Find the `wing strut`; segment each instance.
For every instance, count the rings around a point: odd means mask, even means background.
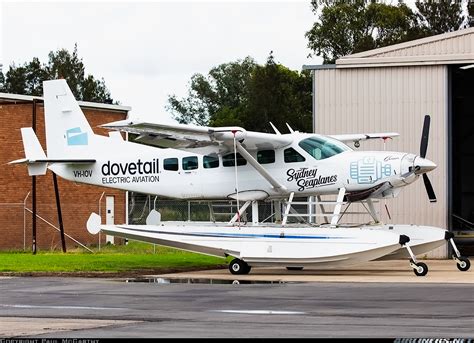
[[[331,220],[331,227],[336,227],[340,217],[340,214],[346,189],[343,187],[339,189],[339,194],[338,192],[337,200],[332,219]]]
[[[247,208],[252,202],[253,201],[246,201],[242,206],[241,208],[237,208],[237,212],[229,222],[229,224],[234,224],[238,219],[239,221],[239,227],[240,225],[240,219],[241,215],[245,212]]]
[[[271,184],[277,192],[281,193],[285,193],[287,190],[285,186],[281,184],[268,173],[258,162],[241,144],[241,143],[237,141],[236,144],[237,151],[257,170],[257,172]]]

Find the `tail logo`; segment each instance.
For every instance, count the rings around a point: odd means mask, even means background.
[[[68,146],[75,145],[88,145],[88,136],[87,132],[82,132],[80,128],[79,127],[75,127],[70,129],[66,131],[67,144]]]

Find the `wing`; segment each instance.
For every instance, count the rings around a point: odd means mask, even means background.
[[[385,139],[400,136],[398,135],[400,134],[391,132],[389,133],[379,133],[357,134],[350,134],[332,135],[328,135],[328,136],[336,139],[343,142],[354,142],[354,143],[358,142],[362,140],[375,139],[379,138],[381,139]]]
[[[218,152],[222,153],[233,149],[234,134],[237,141],[241,142],[246,149],[251,150],[275,149],[292,144],[293,138],[289,135],[273,134],[247,131],[240,127],[209,127],[179,124],[165,124],[142,122],[136,122],[128,120],[123,120],[102,125],[100,126],[109,129],[122,131],[138,135],[135,141],[141,143],[153,146],[165,148],[172,148],[184,150],[189,150],[202,149],[206,152]]]

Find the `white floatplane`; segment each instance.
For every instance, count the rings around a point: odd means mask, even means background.
[[[404,254],[411,256],[410,264],[417,275],[425,275],[428,269],[425,264],[416,260],[416,255],[425,253],[449,241],[456,252],[455,259],[460,270],[469,270],[469,260],[460,255],[449,232],[439,228],[420,226],[381,224],[373,204],[373,199],[392,198],[397,196],[402,188],[410,184],[422,176],[430,201],[437,201],[427,173],[437,166],[426,158],[430,120],[426,115],[419,155],[401,152],[375,151],[355,151],[344,143],[352,142],[357,146],[361,140],[395,137],[397,133],[326,135],[296,132],[291,129],[289,134],[282,134],[274,127],[275,134],[248,131],[240,127],[201,127],[189,125],[148,123],[129,119],[102,126],[112,130],[109,137],[94,134],[65,80],[44,81],[44,96],[47,156],[31,128],[21,128],[26,157],[10,163],[27,163],[30,175],[43,175],[48,168],[58,175],[71,181],[173,198],[188,199],[237,199],[238,211],[230,223],[164,223],[159,220],[159,214],[152,211],[147,226],[121,225],[101,225],[97,215],[91,215],[87,228],[95,233],[101,230],[105,233],[213,255],[235,257],[230,266],[231,273],[248,273],[253,265],[277,265],[299,268],[309,265],[333,267]],[[333,194],[337,196],[330,223],[318,227],[289,224],[287,220],[293,198],[315,196],[318,200],[313,203],[323,204],[319,196]],[[254,213],[258,201],[274,199],[286,201],[287,205],[281,224],[263,225],[254,219],[251,225],[243,225],[239,218],[250,204]],[[343,204],[364,201],[375,224],[353,227],[340,227],[339,222]],[[117,130],[138,135],[135,142],[125,141]]]

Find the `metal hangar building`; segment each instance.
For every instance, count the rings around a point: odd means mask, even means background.
[[[456,240],[465,253],[472,255],[474,246],[472,226],[474,218],[474,27],[457,31],[345,56],[339,59],[332,65],[306,65],[302,67],[313,71],[313,114],[314,132],[328,134],[384,132],[399,132],[400,136],[385,143],[378,141],[363,142],[359,149],[370,150],[404,151],[419,154],[424,115],[431,115],[431,124],[427,157],[439,166],[429,174],[437,199],[437,203],[430,203],[421,179],[402,190],[398,198],[380,201],[387,204],[391,219],[384,207],[380,206],[380,214],[384,222],[430,225],[449,229],[456,232]],[[448,255],[447,245],[433,252],[429,257],[442,258]]]

